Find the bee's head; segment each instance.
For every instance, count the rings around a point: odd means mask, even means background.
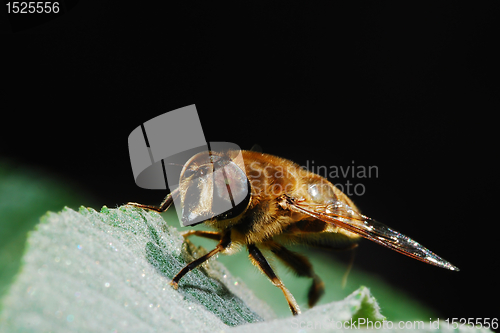
[[[218,153],[205,151],[195,155],[186,162],[181,172],[179,186],[181,196],[182,214],[182,224],[185,226],[197,224],[213,218],[223,220],[236,217],[245,211],[250,200],[250,186],[241,157],[235,158],[235,153]]]

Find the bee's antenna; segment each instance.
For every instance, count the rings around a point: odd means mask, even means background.
[[[185,167],[183,166],[185,165],[176,163],[168,162],[170,163],[165,163],[169,165],[174,165],[182,167]]]

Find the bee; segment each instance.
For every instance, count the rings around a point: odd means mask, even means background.
[[[180,204],[182,209],[181,220],[185,226],[203,222],[217,231],[191,230],[184,234],[185,238],[194,235],[219,241],[214,249],[185,266],[170,282],[175,289],[184,275],[218,253],[230,254],[242,247],[247,247],[250,261],[277,287],[281,289],[293,315],[297,315],[301,312],[297,302],[271,267],[261,250],[268,250],[299,276],[311,278],[312,284],[308,293],[308,306],[313,307],[324,293],[324,284],[318,276],[307,258],[286,248],[283,244],[304,244],[326,249],[349,249],[355,247],[359,239],[364,238],[423,262],[455,271],[459,269],[410,238],[362,214],[352,200],[326,179],[301,167],[293,162],[283,158],[254,151],[229,151],[223,152],[205,151],[195,155],[184,164],[180,175],[179,186],[167,196],[160,206],[152,206],[133,203],[128,204],[138,207],[163,212],[168,210],[175,198]],[[240,203],[233,204],[231,209],[219,214],[212,212],[215,205],[235,199]],[[221,195],[225,187],[229,192],[231,197]]]

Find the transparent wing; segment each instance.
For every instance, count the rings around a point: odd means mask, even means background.
[[[381,245],[421,261],[450,270],[459,271],[458,267],[451,264],[409,237],[402,234],[375,220],[356,212],[346,204],[340,201],[332,201],[331,203],[320,205],[303,200],[286,197],[286,202],[284,204],[288,209],[308,215],[327,223],[329,223],[359,235]]]

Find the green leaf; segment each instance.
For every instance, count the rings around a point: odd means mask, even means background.
[[[253,297],[250,291],[244,289],[217,261],[213,261],[190,273],[181,281],[179,290],[174,290],[167,282],[188,262],[205,251],[183,243],[183,237],[173,228],[166,226],[162,217],[158,214],[130,208],[113,209],[103,208],[101,213],[82,207],[78,213],[66,207],[61,214],[49,213],[42,218],[41,222],[29,236],[22,269],[5,300],[1,320],[10,331],[20,330],[57,331],[62,329],[88,331],[108,331],[118,330],[137,331],[171,327],[196,328],[207,326],[213,329],[259,321],[270,317],[265,305]],[[245,304],[244,299],[255,306],[253,311]]]
[[[39,221],[39,217],[49,210],[59,211],[66,205],[76,207],[87,201],[83,200],[84,195],[67,181],[63,182],[57,180],[50,174],[21,166],[12,161],[0,160],[0,299],[4,296],[20,267],[28,231],[33,229]]]
[[[203,249],[185,241],[176,228],[168,226],[159,214],[125,206],[118,209],[103,208],[100,212],[82,206],[78,212],[66,207],[61,213],[47,213],[29,235],[21,271],[4,299],[3,311],[0,315],[0,332],[70,332],[140,332],[144,331],[177,332],[256,332],[301,331],[310,328],[316,332],[329,331],[340,325],[358,325],[361,321],[381,324],[385,318],[380,312],[377,302],[366,287],[360,288],[341,301],[324,304],[303,312],[300,316],[277,319],[271,308],[256,297],[238,278],[234,278],[220,262],[211,260],[190,272],[181,280],[178,291],[169,286],[169,280],[187,263],[207,252]],[[427,325],[426,331],[434,331]]]

